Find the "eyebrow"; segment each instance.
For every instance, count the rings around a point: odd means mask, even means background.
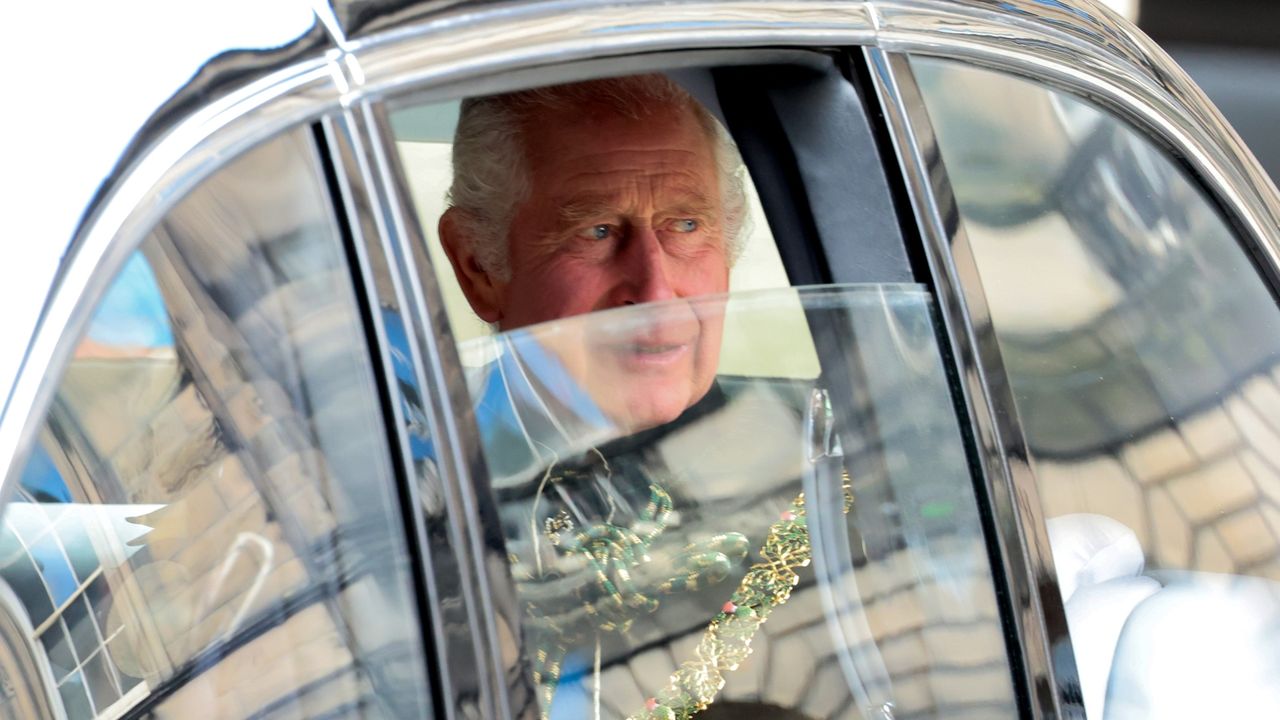
[[[573,227],[585,221],[600,218],[627,214],[626,208],[621,207],[615,195],[603,194],[583,194],[574,196],[562,203],[557,213],[560,227]],[[679,202],[662,209],[662,212],[697,217],[713,217],[718,214],[715,206],[704,193],[697,189],[685,187],[678,189],[682,196]]]

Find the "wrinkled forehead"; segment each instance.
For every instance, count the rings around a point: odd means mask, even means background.
[[[612,103],[588,101],[573,107],[554,106],[530,109],[520,126],[526,158],[534,162],[576,156],[587,156],[605,153],[648,152],[664,152],[668,160],[677,159],[692,166],[715,162],[715,137],[689,102],[669,102],[644,108],[635,112],[617,109]]]

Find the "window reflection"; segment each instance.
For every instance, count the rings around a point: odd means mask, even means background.
[[[1212,200],[1165,151],[1124,123],[1083,101],[1030,82],[953,63],[915,58],[914,65],[977,265],[1035,469],[1090,717],[1192,717],[1207,714],[1275,715],[1277,623],[1280,618],[1280,495],[1280,316],[1274,298]],[[1220,683],[1207,678],[1225,660],[1271,668],[1260,676],[1238,673]],[[1184,636],[1184,627],[1209,627],[1203,637]],[[1005,185],[1011,171],[1029,167],[1017,184]],[[1234,621],[1242,614],[1258,620],[1247,628]]]
[[[140,704],[154,717],[262,717],[266,716],[405,717],[425,714],[425,668],[405,546],[366,343],[346,261],[332,224],[308,130],[267,142],[232,162],[169,212],[124,266],[99,304],[64,376],[0,529],[0,586],[17,596],[0,615],[19,629],[3,634],[5,673],[25,676],[42,716],[113,717]]]
[[[471,372],[471,390],[524,616],[524,656],[537,680],[544,717],[647,717],[704,706],[705,717],[738,717],[771,712],[807,717],[958,716],[1013,713],[1009,670],[968,467],[936,345],[929,296],[917,287],[853,286],[715,296],[605,311],[511,331],[470,343],[463,356],[490,358]],[[749,357],[769,346],[782,328],[813,338],[791,352],[818,358],[813,372],[784,377],[716,373],[710,387],[675,421],[654,426],[630,410],[655,373],[665,383],[675,361],[657,368],[614,363],[599,347],[634,347],[626,339],[674,336],[693,317],[705,327],[733,326],[739,331],[724,337],[723,357]]]

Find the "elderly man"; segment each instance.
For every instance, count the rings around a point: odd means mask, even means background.
[[[454,180],[450,193],[451,206],[440,220],[440,235],[462,289],[475,313],[502,331],[596,311],[658,301],[671,301],[641,321],[614,327],[597,323],[579,343],[559,342],[554,351],[567,371],[620,427],[642,429],[673,420],[707,393],[715,377],[721,337],[722,313],[678,300],[727,291],[730,267],[738,254],[744,210],[743,184],[737,152],[715,119],[693,98],[663,76],[647,75],[579,83],[465,101],[454,144]]]
[[[746,559],[747,537],[722,527],[693,539],[683,529],[666,533],[680,512],[692,528],[700,514],[679,467],[668,467],[658,447],[669,437],[725,409],[726,395],[716,382],[723,323],[723,301],[695,298],[727,291],[730,268],[739,254],[745,202],[740,158],[719,123],[690,95],[662,76],[649,75],[588,82],[465,101],[455,138],[451,205],[439,222],[440,235],[461,287],[475,313],[502,332],[503,353],[477,388],[477,415],[525,614],[523,627],[544,717],[583,717],[587,713],[571,699],[601,684],[584,669],[601,663],[605,635],[617,642],[637,618],[657,615],[664,596],[722,581]],[[610,310],[616,312],[573,320],[567,318]],[[559,324],[520,329],[558,319]]]

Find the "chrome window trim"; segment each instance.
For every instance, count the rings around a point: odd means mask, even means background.
[[[1084,717],[1078,690],[1079,682],[1038,489],[975,260],[924,103],[905,55],[867,48],[866,54],[873,84],[891,134],[913,212],[921,232],[925,254],[963,388],[968,419],[975,432],[986,495],[994,512],[999,566],[1003,569],[1013,605],[1011,632],[1018,644],[1008,655],[1025,663],[1019,674],[1034,717]]]
[[[1124,109],[1181,150],[1250,233],[1275,282],[1280,273],[1280,195],[1219,114],[1168,57],[1137,31],[1108,25],[1115,16],[1086,0],[1050,6],[1033,0],[878,0],[871,2],[756,1],[598,4],[589,0],[560,0],[522,5],[480,5],[470,9],[444,9],[415,24],[356,40],[339,39],[339,48],[267,76],[158,131],[116,184],[95,203],[77,231],[6,403],[0,423],[0,461],[6,469],[3,494],[15,487],[22,468],[13,461],[24,458],[74,345],[100,295],[149,228],[177,200],[230,157],[293,124],[311,121],[336,108],[349,108],[407,89],[450,83],[510,68],[667,50],[764,46],[871,45],[885,50],[952,57],[1044,78]],[[425,328],[444,329],[443,318],[418,289],[410,303]],[[461,376],[436,363],[431,371],[454,402],[466,396]],[[474,528],[485,511],[464,495],[462,522],[475,549],[484,545]],[[473,568],[485,562],[478,556],[466,559]],[[417,344],[430,349],[432,340],[424,336]]]
[[[356,115],[348,110],[340,115],[323,118],[321,124],[326,138],[344,212],[350,220],[351,243],[356,262],[351,271],[361,279],[356,289],[361,301],[369,311],[376,347],[375,361],[390,398],[391,427],[386,428],[394,450],[398,451],[396,478],[404,485],[397,494],[406,522],[407,541],[411,557],[419,561],[413,570],[415,596],[428,612],[428,617],[420,618],[424,657],[431,648],[441,648],[445,637],[443,603],[435,583],[437,569],[426,552],[435,550],[427,543],[429,514],[416,509],[426,507],[418,478],[414,477],[409,427],[403,408],[412,405],[423,411],[414,398],[397,387],[391,343],[381,309],[403,318],[406,314],[403,289],[395,269],[397,265],[389,234],[384,231],[381,213],[375,211],[382,203],[363,149],[365,141]],[[403,321],[418,399],[427,397],[421,385],[421,367],[415,348],[413,325],[407,319]],[[425,662],[429,674],[434,673],[444,688],[450,687],[450,666],[447,662],[433,665]],[[438,690],[424,677],[433,695]]]
[[[510,698],[520,695],[533,700],[532,679],[519,675],[509,683],[505,671],[508,663],[522,670],[502,641],[520,643],[513,582],[503,545],[494,502],[488,493],[488,477],[464,372],[448,322],[443,300],[404,178],[398,174],[398,156],[387,116],[366,103],[358,107],[362,132],[366,137],[385,219],[384,232],[389,232],[413,332],[411,343],[420,379],[438,455],[439,487],[432,490],[444,498],[440,518],[428,518],[446,525],[452,546],[425,548],[436,566],[456,565],[456,580],[447,577],[437,588],[441,601],[465,606],[474,652],[468,669],[450,668],[464,675],[447,687],[451,694],[445,710],[461,717],[514,717]],[[458,646],[447,639],[438,649],[447,651]],[[497,626],[499,617],[507,623],[505,636]],[[520,684],[526,685],[526,693],[516,692]]]
[[[661,19],[655,19],[653,3],[602,5],[585,0],[518,6],[446,16],[437,22],[355,43],[353,48],[365,73],[367,91],[375,95],[395,94],[408,88],[450,83],[483,74],[588,59],[657,51],[747,48],[782,44],[805,47],[868,44],[875,40],[869,3],[797,0],[764,3],[748,0],[715,3],[703,0],[657,5]],[[443,31],[450,33],[442,42],[434,38]]]

